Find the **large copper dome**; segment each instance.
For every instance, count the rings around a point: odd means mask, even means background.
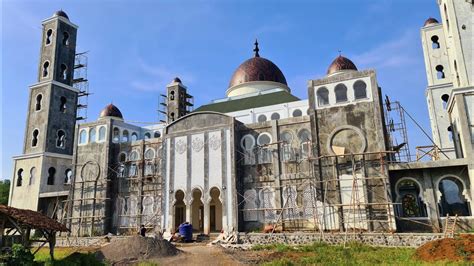
[[[269,81],[281,83],[287,86],[286,79],[282,72],[274,63],[267,59],[260,57],[259,53],[258,42],[256,41],[254,50],[255,56],[249,59],[244,62],[237,68],[233,74],[229,84],[229,88],[243,83],[257,81]]]
[[[353,62],[347,58],[340,55],[330,64],[330,65],[327,71],[327,75],[328,75],[345,70],[356,70],[357,72],[357,68]]]
[[[100,114],[100,118],[109,117],[114,117],[118,118],[123,119],[123,116],[121,112],[115,105],[111,104],[109,104],[102,110]]]
[[[247,60],[240,65],[235,71],[230,81],[229,88],[242,83],[256,81],[271,81],[281,83],[287,85],[286,79],[281,71],[274,63],[267,59],[257,56]]]

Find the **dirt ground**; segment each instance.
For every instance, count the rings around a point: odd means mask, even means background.
[[[184,252],[176,256],[162,258],[152,261],[155,261],[163,265],[203,265],[207,266],[214,265],[224,266],[231,265],[245,265],[226,252],[223,248],[216,246],[208,246],[204,243],[192,243],[188,244],[177,244],[177,248]]]
[[[447,238],[439,240],[431,241],[425,244],[418,248],[416,252],[416,256],[420,259],[425,261],[432,262],[441,260],[458,261],[474,261],[474,235],[469,235],[461,235],[454,238]]]

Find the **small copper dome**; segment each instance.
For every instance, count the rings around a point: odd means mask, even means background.
[[[63,17],[69,20],[69,18],[67,14],[62,10],[58,10],[60,11],[56,11],[53,16],[58,16]]]
[[[439,23],[437,19],[430,17],[425,21],[424,26],[424,27],[429,25],[432,24],[437,24]]]
[[[173,80],[173,82],[182,83],[182,82],[179,77],[175,77]]]
[[[347,58],[340,55],[330,64],[330,65],[327,71],[327,75],[329,75],[340,71],[347,70],[353,70],[357,71],[357,68],[353,62]]]
[[[118,118],[123,119],[123,116],[121,112],[115,105],[111,104],[109,104],[102,110],[99,117],[101,118],[108,117],[114,117]]]

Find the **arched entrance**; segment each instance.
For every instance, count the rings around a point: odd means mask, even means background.
[[[179,190],[175,193],[174,218],[175,224],[174,229],[176,229],[181,223],[185,222],[186,216],[185,217],[186,211],[186,206],[184,202],[184,197],[185,195],[183,191]]]
[[[192,193],[193,200],[191,205],[192,211],[192,220],[191,222],[193,226],[193,230],[195,231],[202,232],[204,229],[204,206],[202,200],[201,202],[202,192],[198,189],[194,189]]]
[[[220,194],[220,190],[215,187],[210,190],[211,201],[210,199],[209,206],[209,221],[210,231],[213,232],[218,232],[222,230],[222,204],[219,198]]]

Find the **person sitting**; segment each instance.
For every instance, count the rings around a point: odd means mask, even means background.
[[[141,225],[139,232],[140,235],[144,237],[146,236],[146,229],[144,225]]]

